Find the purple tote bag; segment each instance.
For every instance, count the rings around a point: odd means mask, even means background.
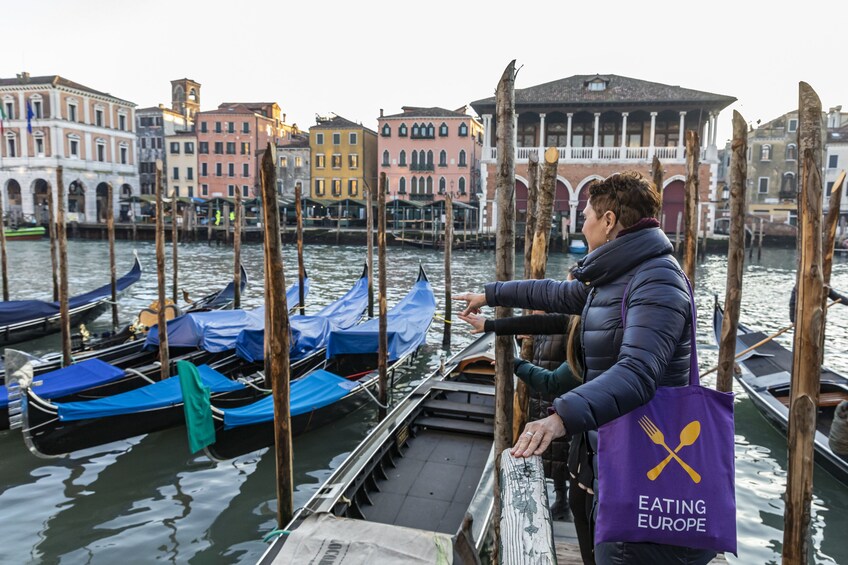
[[[654,398],[648,403],[600,427],[598,431],[598,501],[595,542],[647,542],[737,553],[736,522],[733,395],[700,386],[695,336],[696,318],[692,289],[689,285],[692,320],[692,348],[689,387],[658,387]],[[627,285],[622,300],[622,321],[626,320]]]

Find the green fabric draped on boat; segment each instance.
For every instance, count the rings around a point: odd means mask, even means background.
[[[176,365],[182,391],[184,403],[183,403],[189,446],[192,454],[215,442],[215,432],[210,403],[210,389],[202,384],[199,372],[195,365],[187,361],[178,361]]]

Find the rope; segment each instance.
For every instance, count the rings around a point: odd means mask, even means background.
[[[263,542],[266,543],[270,542],[274,538],[284,535],[290,535],[291,531],[287,530],[275,529],[263,537]]]
[[[385,405],[381,404],[377,398],[373,395],[363,383],[359,382],[357,385],[362,387],[368,396],[381,408],[388,410],[390,405]]]
[[[448,324],[452,324],[453,322],[452,320],[448,320],[436,313],[433,317],[435,320],[443,322]]]

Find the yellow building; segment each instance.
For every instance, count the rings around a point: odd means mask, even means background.
[[[366,184],[376,190],[377,183],[377,133],[359,124],[338,116],[319,118],[318,123],[309,130],[311,158],[311,172],[312,184],[310,193],[312,198],[326,200],[363,199]]]

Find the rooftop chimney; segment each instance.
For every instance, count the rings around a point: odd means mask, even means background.
[[[17,73],[17,78],[22,80],[22,82],[27,83],[29,82],[30,77],[30,73],[25,71],[18,74]]]
[[[381,108],[380,111],[380,117],[382,118],[384,115],[384,109]]]

